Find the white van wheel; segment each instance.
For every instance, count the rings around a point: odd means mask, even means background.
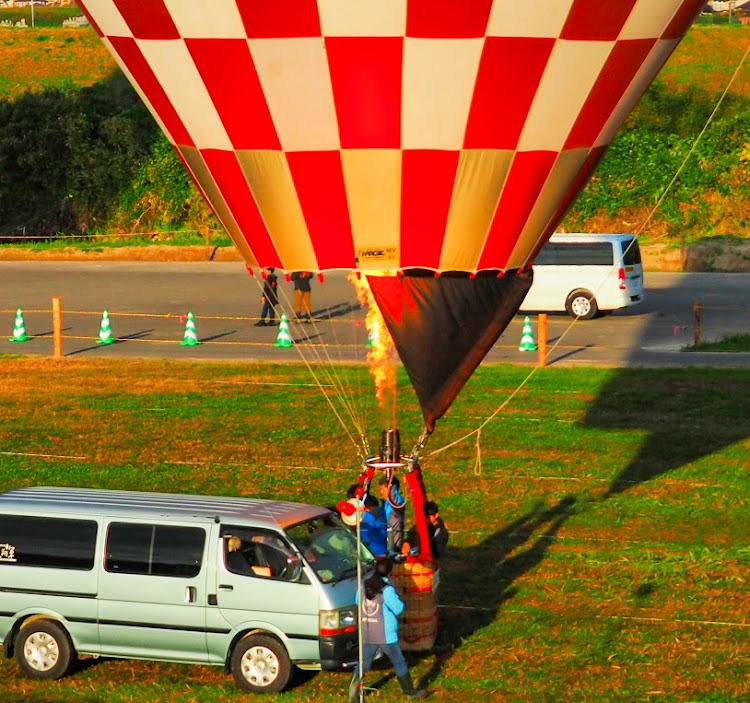
[[[55,621],[47,619],[39,619],[22,626],[15,643],[15,653],[21,667],[28,676],[40,679],[58,679],[64,676],[77,658],[76,653],[64,628]]]
[[[265,635],[250,635],[240,640],[235,647],[231,660],[231,668],[235,681],[242,689],[257,693],[282,691],[288,683],[291,675],[292,665],[284,646],[275,638]]]
[[[599,312],[595,297],[591,292],[583,289],[579,289],[571,293],[568,297],[566,303],[566,311],[570,316],[585,320],[589,320],[595,317]]]

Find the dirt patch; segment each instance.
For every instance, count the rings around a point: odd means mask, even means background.
[[[734,239],[716,238],[710,238],[688,245],[685,260],[685,270],[690,271],[713,272],[750,272],[750,240],[740,241]]]
[[[0,248],[0,260],[13,261],[39,260],[44,261],[179,261],[239,261],[243,259],[234,247],[220,247],[200,245],[190,246],[155,245],[151,246],[134,246],[115,248],[106,247],[85,250],[74,247],[67,247],[59,249],[37,250],[22,247]]]
[[[180,261],[195,262],[199,261],[242,262],[242,257],[233,246],[218,247],[198,245],[192,246],[151,245],[84,250],[72,247],[58,249],[40,250],[18,247],[0,248],[0,261]],[[688,245],[685,251],[668,244],[660,243],[641,245],[644,268],[648,271],[707,271],[750,272],[750,241],[742,241],[720,238],[710,238]]]
[[[677,249],[666,244],[641,245],[643,266],[646,271],[657,271],[666,272],[683,271],[682,251]]]

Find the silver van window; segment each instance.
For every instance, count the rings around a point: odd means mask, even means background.
[[[97,525],[95,521],[85,520],[31,517],[12,515],[0,515],[0,564],[78,570],[91,570],[94,565]]]
[[[197,576],[201,569],[206,533],[203,528],[130,523],[116,523],[111,523],[108,530],[105,563],[105,570],[109,572],[185,578],[191,578]]]
[[[289,545],[279,536],[269,532],[250,528],[225,526],[222,531],[223,541],[224,563],[228,571],[241,575],[276,580],[303,582],[307,581],[303,574],[299,557]]]
[[[357,549],[356,538],[352,531],[330,512],[328,515],[315,518],[286,529],[286,533],[323,583],[329,583],[353,576],[357,569]],[[366,567],[376,560],[370,551],[363,544],[361,555]]]

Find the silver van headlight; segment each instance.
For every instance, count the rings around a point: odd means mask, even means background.
[[[334,610],[321,610],[319,614],[319,627],[321,636],[331,636],[356,632],[357,628],[357,611],[356,607],[350,607]]]

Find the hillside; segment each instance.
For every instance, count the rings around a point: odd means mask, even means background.
[[[26,30],[0,29],[0,229],[0,235],[113,232],[206,232],[220,229],[173,152],[93,31],[50,26]],[[567,230],[638,231],[694,143],[750,43],[749,27],[696,26],[692,29],[627,123],[563,225]],[[681,175],[643,233],[645,238],[678,243],[706,236],[748,237],[750,220],[750,64],[748,60]]]

